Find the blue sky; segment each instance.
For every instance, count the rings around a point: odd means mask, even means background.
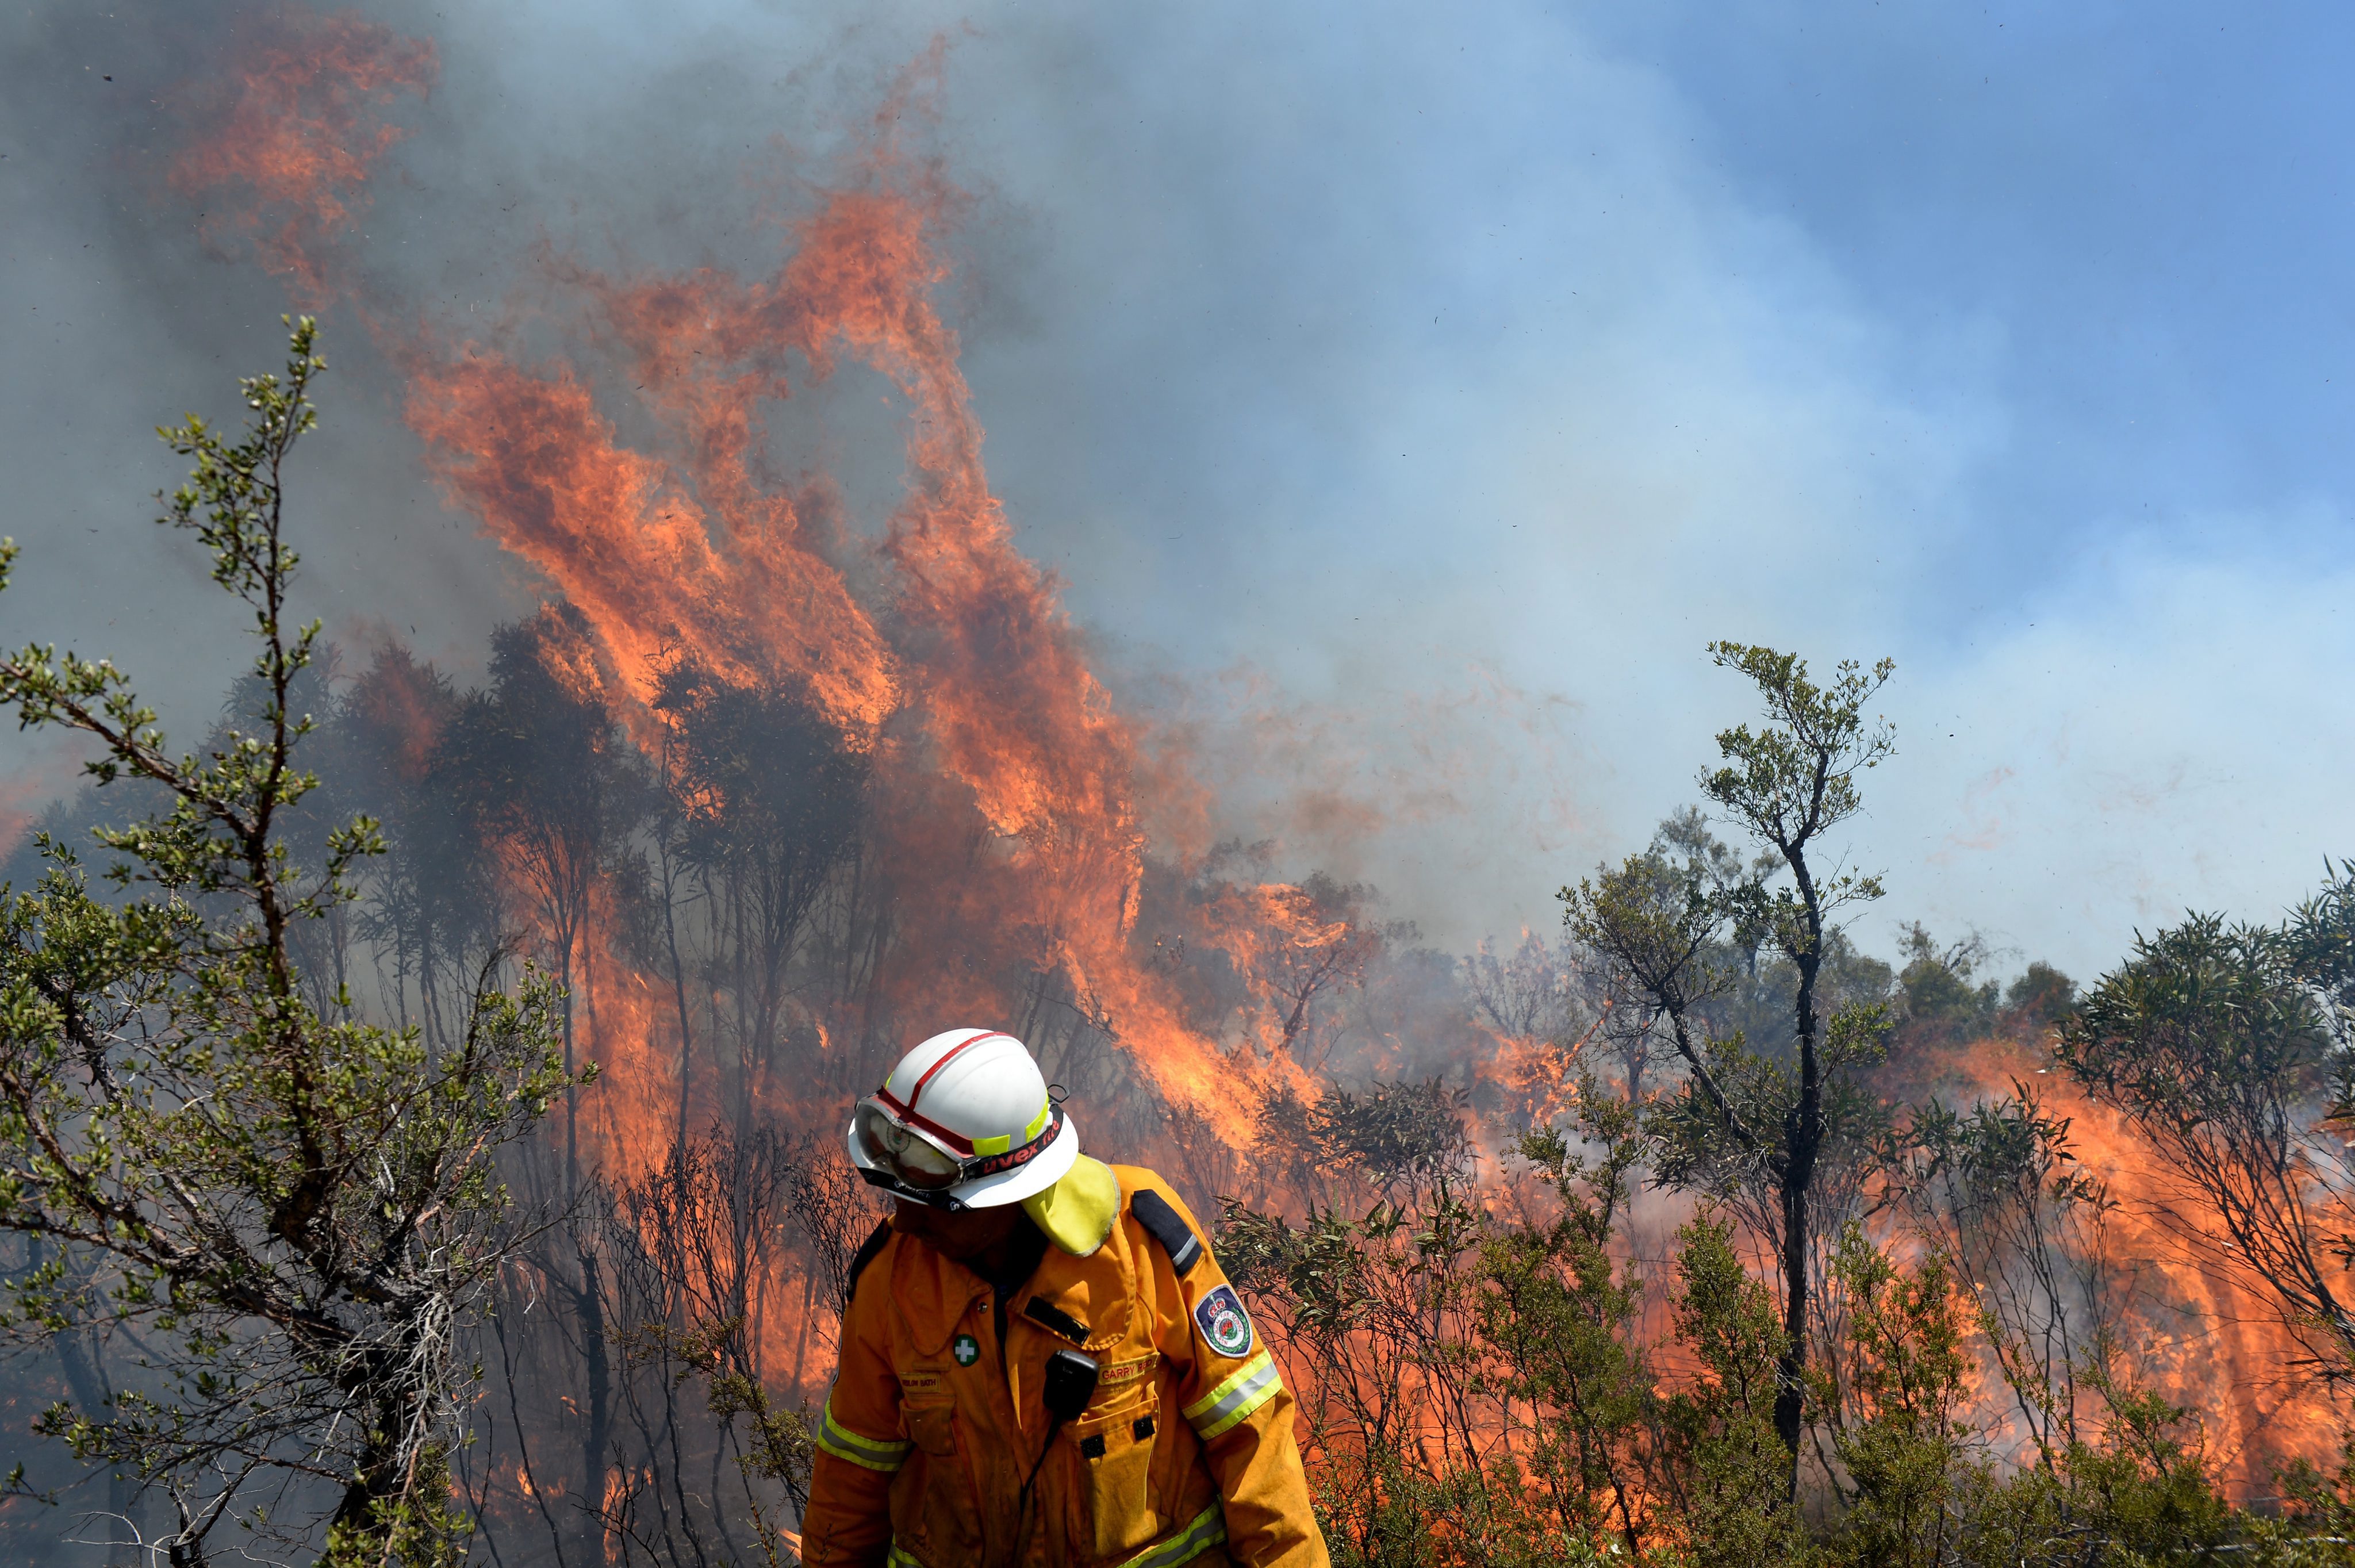
[[[1901,664],[1887,702],[1902,742],[1849,846],[1891,890],[1857,934],[1885,951],[1894,922],[1918,918],[2088,974],[2188,904],[2267,914],[2355,846],[2347,771],[2350,254],[2345,12],[2325,7],[1810,5],[863,6],[541,5],[376,13],[442,40],[442,80],[368,220],[370,264],[445,317],[493,308],[539,234],[600,261],[762,262],[746,169],[821,165],[895,69],[941,29],[953,34],[937,146],[975,197],[952,295],[1000,491],[1130,701],[1196,722],[1235,830],[1279,833],[1294,860],[1369,878],[1451,944],[1553,918],[1547,895],[1679,805],[1742,695],[1700,652],[1717,635]],[[158,133],[82,90],[88,72],[180,69],[152,16],[100,22],[60,4],[0,24],[1,448],[29,481],[5,525],[54,575],[0,610],[5,635],[130,635],[175,701],[201,709],[228,669],[228,638],[193,616],[189,562],[99,578],[144,549],[142,495],[170,475],[105,455],[268,349],[269,288],[200,253],[123,173]],[[419,483],[380,369],[355,352],[346,421],[322,448],[346,502],[313,555],[330,624],[399,625],[453,665],[531,592]],[[848,414],[826,432],[855,484],[888,489]]]

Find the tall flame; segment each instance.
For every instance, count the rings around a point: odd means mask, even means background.
[[[749,281],[721,270],[619,279],[575,268],[557,274],[591,304],[591,335],[627,357],[634,392],[674,439],[663,456],[625,448],[572,363],[531,369],[477,342],[421,358],[407,411],[453,503],[476,515],[494,539],[537,566],[580,609],[640,706],[666,659],[686,656],[733,680],[800,682],[854,746],[879,749],[883,854],[927,892],[904,912],[900,998],[940,1023],[1004,1015],[993,977],[1009,964],[1066,971],[1164,1093],[1241,1136],[1234,1061],[1186,1021],[1177,997],[1130,953],[1146,851],[1135,801],[1139,743],[1086,662],[1050,578],[1021,555],[982,464],[983,432],[933,291],[948,272],[938,247],[948,191],[904,165],[888,144],[791,229],[792,248],[773,274]],[[790,365],[822,382],[847,358],[885,376],[904,398],[906,488],[872,557],[890,572],[880,603],[862,603],[839,557],[861,548],[827,536],[794,496],[760,470],[768,417],[791,399]],[[979,858],[944,828],[960,807],[977,816],[994,847]]]

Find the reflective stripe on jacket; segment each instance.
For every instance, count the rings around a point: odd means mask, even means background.
[[[997,1345],[990,1287],[979,1275],[910,1237],[893,1233],[859,1278],[843,1326],[840,1365],[819,1426],[809,1504],[801,1528],[805,1563],[828,1568],[1176,1568],[1232,1563],[1249,1568],[1327,1568],[1293,1431],[1293,1403],[1268,1352],[1208,1250],[1183,1279],[1129,1207],[1138,1190],[1156,1191],[1199,1233],[1192,1216],[1163,1180],[1143,1168],[1114,1167],[1121,1191],[1120,1216],[1102,1247],[1083,1259],[1050,1245],[1033,1277],[1007,1301],[1007,1345]],[[1039,1468],[1018,1542],[1019,1494],[1049,1430],[1039,1392],[1048,1357],[1063,1348],[1080,1348],[1101,1366],[1096,1394],[1080,1418],[1062,1426]]]

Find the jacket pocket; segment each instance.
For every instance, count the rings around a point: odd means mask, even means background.
[[[903,1403],[902,1415],[915,1449],[890,1488],[890,1514],[894,1543],[927,1564],[979,1563],[984,1545],[978,1488],[953,1402],[943,1400]]]
[[[1084,1476],[1081,1491],[1087,1515],[1087,1532],[1081,1539],[1092,1539],[1094,1561],[1116,1562],[1154,1540],[1166,1527],[1156,1509],[1150,1482],[1159,1415],[1154,1401],[1134,1397],[1122,1399],[1117,1409],[1074,1423],[1069,1440],[1074,1444]]]

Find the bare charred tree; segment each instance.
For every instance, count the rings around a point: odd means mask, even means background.
[[[1701,791],[1769,853],[1785,885],[1748,878],[1726,887],[1699,858],[1640,857],[1565,894],[1569,929],[1616,968],[1625,991],[1662,1024],[1688,1074],[1684,1092],[1665,1108],[1663,1179],[1705,1188],[1753,1180],[1771,1191],[1785,1314],[1774,1426],[1791,1456],[1790,1494],[1795,1499],[1806,1405],[1811,1300],[1809,1263],[1819,1236],[1812,1209],[1828,1145],[1855,1128],[1867,1102],[1850,1070],[1877,1054],[1883,1019],[1877,1006],[1844,1012],[1827,1024],[1817,994],[1842,908],[1881,896],[1878,880],[1821,865],[1822,836],[1861,809],[1859,778],[1893,751],[1890,727],[1868,723],[1864,709],[1892,670],[1886,659],[1869,671],[1845,661],[1827,687],[1810,682],[1802,659],[1767,648],[1720,642],[1710,649],[1718,666],[1740,671],[1758,687],[1768,722],[1761,731],[1736,725],[1717,737],[1724,765],[1700,775]],[[1718,1039],[1705,1026],[1703,1004],[1726,993],[1733,978],[1722,955],[1764,943],[1793,968],[1791,1049],[1772,1054],[1752,1049],[1742,1035]]]
[[[729,998],[736,1051],[734,1115],[740,1136],[749,1133],[759,1075],[769,1069],[781,1040],[794,959],[814,908],[854,848],[863,814],[867,760],[802,696],[786,688],[733,686],[693,661],[680,661],[662,675],[654,707],[666,723],[666,771],[678,858],[696,878],[703,896],[710,985]]]
[[[847,1305],[851,1285],[850,1268],[857,1253],[877,1223],[878,1211],[874,1193],[856,1173],[837,1144],[829,1136],[819,1136],[805,1141],[789,1164],[788,1189],[792,1221],[805,1241],[812,1276],[826,1286],[825,1303]],[[797,1364],[794,1374],[798,1382],[804,1370]]]
[[[1476,1014],[1506,1038],[1564,1041],[1584,1032],[1592,1019],[1581,973],[1569,954],[1554,950],[1539,933],[1528,933],[1514,952],[1500,955],[1485,941],[1477,953],[1463,961],[1464,986]]]
[[[849,1257],[873,1215],[846,1162],[815,1136],[789,1137],[766,1128],[741,1139],[722,1125],[674,1149],[660,1167],[614,1187],[605,1216],[623,1317],[613,1331],[630,1373],[624,1393],[637,1453],[614,1455],[623,1483],[600,1509],[610,1537],[653,1562],[735,1562],[751,1555],[780,1562],[783,1522],[805,1503],[811,1442],[802,1411],[770,1392],[782,1382],[798,1388],[799,1370],[787,1381],[765,1355],[781,1306],[776,1292],[800,1274],[801,1334],[813,1316],[834,1317],[847,1285]],[[681,1404],[677,1394],[688,1382],[699,1383],[705,1397],[700,1412]],[[810,1245],[798,1256],[784,1244],[794,1231]]]
[[[359,799],[382,826],[387,849],[365,880],[357,932],[378,954],[385,1008],[402,1028],[411,1022],[410,994],[415,993],[415,1019],[433,1050],[445,1049],[454,1033],[453,1008],[464,1000],[470,976],[498,939],[497,900],[474,818],[455,795],[452,768],[439,763],[440,746],[458,721],[463,700],[449,677],[396,646],[380,650],[339,702],[332,726]]]
[[[570,604],[550,604],[533,618],[494,633],[490,687],[468,696],[442,743],[436,761],[481,841],[506,849],[537,906],[552,970],[564,991],[563,1038],[568,1072],[576,1065],[575,987],[582,939],[602,878],[647,806],[641,759],[622,735],[602,696],[581,677],[585,622]],[[576,1094],[567,1094],[564,1192],[577,1195],[580,1179]]]
[[[1316,1072],[1323,1068],[1333,1049],[1329,1034],[1320,1051],[1316,1025],[1319,1003],[1362,986],[1369,965],[1380,956],[1383,934],[1366,917],[1372,891],[1363,886],[1342,884],[1318,872],[1295,887],[1277,887],[1263,894],[1275,901],[1282,918],[1268,933],[1262,978],[1276,1013],[1277,1049]]]
[[[678,1036],[679,1070],[675,1140],[683,1147],[689,1138],[696,1087],[696,1033],[685,951],[681,937],[681,903],[690,874],[684,860],[684,832],[691,812],[680,781],[682,741],[676,725],[666,725],[654,761],[655,794],[651,821],[652,861],[648,888],[660,921],[658,965],[666,972]]]
[[[1030,975],[1019,1010],[1010,1021],[1013,1031],[1029,1046],[1050,1080],[1062,1094],[1081,1102],[1108,1106],[1136,1093],[1124,1053],[1119,1049],[1116,1021],[1095,997],[1082,992],[1060,969]]]
[[[436,755],[474,832],[485,843],[501,848],[530,895],[563,999],[561,1020],[565,1071],[574,1072],[578,1061],[576,995],[584,974],[583,944],[602,885],[648,804],[641,757],[623,737],[599,689],[587,675],[585,623],[576,608],[559,603],[494,634],[489,687],[466,699]],[[592,1232],[573,1227],[571,1256],[552,1276],[564,1279],[579,1319],[586,1368],[582,1455],[592,1496],[602,1491],[612,1419],[613,1385],[600,1260]],[[577,1089],[566,1093],[562,1192],[568,1206],[581,1193]]]

